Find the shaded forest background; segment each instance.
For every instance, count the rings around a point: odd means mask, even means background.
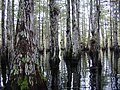
[[[1,9],[0,7],[1,19],[0,23],[1,25],[0,29],[1,53],[1,67],[3,80],[3,84],[8,87],[12,90],[39,90],[39,88],[43,88],[43,90],[47,90],[46,81],[47,81],[43,73],[42,63],[43,61],[46,65],[48,61],[50,63],[51,73],[54,77],[57,77],[55,72],[59,69],[59,63],[62,57],[67,63],[76,62],[79,60],[81,52],[85,52],[89,53],[93,60],[94,65],[98,65],[98,63],[100,56],[99,54],[100,50],[107,50],[114,51],[118,54],[120,47],[120,0],[33,0],[4,0],[0,1]],[[57,90],[55,86],[57,82],[55,78],[51,78],[54,81],[53,86],[53,90]],[[6,74],[8,74],[8,79],[6,78]]]

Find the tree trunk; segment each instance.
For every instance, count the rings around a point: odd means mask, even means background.
[[[39,90],[41,88],[43,90],[47,90],[47,88],[45,84],[44,79],[43,79],[41,70],[39,70],[39,68],[36,56],[37,51],[36,42],[36,35],[35,31],[33,27],[34,18],[33,17],[34,8],[34,4],[33,0],[20,0],[19,13],[17,23],[15,39],[15,56],[11,66],[10,80],[9,82],[11,86],[10,90]]]
[[[77,37],[78,42],[78,46],[79,50],[81,50],[80,43],[81,42],[80,37],[81,39],[80,34],[80,24],[79,26],[80,22],[79,17],[80,19],[79,15],[80,16],[79,6],[80,8],[80,0],[76,0],[76,14],[77,22],[77,26],[78,38]]]
[[[12,35],[12,44],[14,44],[15,28],[14,26],[16,26],[14,25],[14,0],[12,0],[12,28],[13,30],[11,31],[13,35]],[[13,45],[12,45],[13,46]],[[13,48],[13,47],[12,47]]]
[[[113,39],[113,34],[112,21],[112,10],[111,9],[112,5],[111,0],[110,1],[110,48],[114,47],[113,46],[112,42],[113,44],[113,40],[112,37]]]
[[[99,23],[100,19],[100,0],[96,0],[96,4],[97,16],[97,37],[98,49],[100,49],[100,27]]]
[[[117,19],[117,0],[114,4],[114,12],[115,10],[114,17],[114,34],[113,32],[114,36],[113,34],[114,38],[114,49],[115,51],[118,50],[118,40],[117,37],[118,39],[117,35],[118,37],[117,33],[118,27],[117,29],[118,25],[117,22],[118,24]]]
[[[76,12],[75,10],[76,6],[76,3],[75,5],[76,1],[77,0],[71,0],[72,8],[72,45],[73,47],[72,56],[76,57],[78,54],[78,49],[79,51],[78,44],[78,34],[76,22],[76,14],[75,16]]]
[[[67,0],[67,21],[66,25],[67,23],[66,32],[66,53],[65,58],[69,60],[70,58],[71,60],[72,52],[72,47],[71,34],[71,24],[70,26],[71,22],[70,24],[71,19],[70,14],[70,0]]]
[[[6,0],[2,0],[2,46],[4,49],[5,45],[5,12]]]
[[[5,12],[6,0],[2,0],[2,25],[1,23],[2,31],[2,42],[1,55],[1,65],[2,73],[3,81],[3,85],[6,85],[6,59],[7,59],[6,55],[5,42]]]
[[[58,18],[59,12],[60,12],[58,7],[56,3],[56,0],[50,0],[50,25],[51,39],[51,44],[50,59],[50,63],[52,78],[52,89],[54,90],[58,90],[58,78],[57,80],[58,77],[59,63],[60,62],[59,57],[59,53],[58,38]]]

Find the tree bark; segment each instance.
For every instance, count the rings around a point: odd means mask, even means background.
[[[71,48],[71,32],[70,19],[71,19],[70,16],[70,0],[67,0],[67,28],[66,35],[67,39],[66,43],[67,51],[69,52]]]
[[[6,85],[6,58],[7,60],[6,54],[5,41],[5,30],[6,32],[5,27],[5,12],[6,6],[5,8],[6,4],[6,0],[2,0],[2,16],[1,21],[2,21],[1,25],[2,29],[2,42],[1,55],[1,63],[2,75],[3,81],[3,85]]]
[[[19,12],[17,23],[15,39],[15,56],[11,66],[10,81],[9,81],[11,89],[9,90],[40,90],[38,89],[42,88],[42,90],[47,90],[47,88],[45,84],[44,79],[42,76],[42,73],[40,69],[39,68],[36,55],[37,53],[37,48],[36,46],[37,42],[36,37],[36,33],[33,27],[34,18],[33,16],[34,8],[34,4],[33,0],[20,0],[19,10],[18,14]]]
[[[51,36],[51,40],[50,45],[51,43],[50,59],[50,63],[52,78],[52,87],[50,87],[54,90],[58,90],[59,87],[58,86],[59,79],[58,81],[57,77],[58,79],[59,64],[60,61],[59,56],[59,52],[58,37],[58,18],[59,12],[60,12],[56,2],[56,0],[50,0],[49,4],[50,2],[50,28]]]
[[[5,12],[6,0],[2,0],[2,46],[4,49],[5,45]]]
[[[117,29],[118,25],[117,22],[118,24],[117,19],[117,0],[114,4],[114,12],[115,10],[114,17],[114,34],[113,32],[114,36],[113,34],[114,38],[114,49],[115,51],[118,50],[118,38],[117,40],[118,36],[117,38],[118,34],[117,36],[118,30],[117,32],[118,28]]]
[[[76,23],[76,16],[75,15],[76,11],[75,13],[76,3],[75,5],[76,1],[77,0],[71,0],[72,8],[72,44],[73,48],[72,55],[76,57],[78,53],[78,42],[77,44],[78,40],[77,38],[78,38],[77,26]]]

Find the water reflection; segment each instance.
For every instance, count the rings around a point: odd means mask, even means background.
[[[115,90],[119,90],[120,88],[118,86],[118,60],[119,56],[118,53],[114,52],[114,65],[113,76],[114,80],[113,81],[113,87],[111,87]]]
[[[90,82],[91,90],[101,90],[101,69],[100,65],[98,66],[94,66],[90,67]]]
[[[56,68],[55,67],[53,71],[48,68],[46,69],[48,73],[47,74],[46,76],[50,76],[46,79],[48,79],[48,82],[49,90],[120,90],[120,55],[119,57],[118,53],[106,51],[104,52],[101,51],[99,54],[100,55],[99,57],[101,58],[95,58],[93,61],[92,58],[88,55],[90,54],[85,53],[81,54],[81,58],[78,60],[66,61],[61,58],[59,65],[60,66]],[[99,60],[94,60],[97,59]]]
[[[67,90],[71,90],[71,89],[75,90],[79,90],[80,86],[80,60],[72,59],[74,60],[69,61],[71,60],[66,61],[67,71],[68,72],[67,79],[68,79],[67,84]]]

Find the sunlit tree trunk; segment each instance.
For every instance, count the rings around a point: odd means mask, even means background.
[[[47,10],[45,14],[47,15],[45,15],[46,17],[46,23],[45,21],[46,25],[45,38],[46,41],[44,42],[46,43],[45,46],[46,58],[46,62],[45,60],[47,68],[51,68],[50,67],[49,63],[50,57],[50,36],[51,38],[50,33],[50,27],[49,14],[49,0],[47,0],[47,2],[46,6]],[[50,75],[51,71],[49,71],[49,69],[47,69],[46,73],[47,71],[47,77],[46,75],[47,80],[50,80],[51,78],[51,73]],[[49,82],[47,82],[47,86],[50,86]]]
[[[76,0],[71,0],[72,10],[72,45],[73,51],[72,52],[72,56],[76,57],[78,53],[79,48],[78,47],[78,33],[77,26],[76,22],[77,24],[76,17]]]
[[[7,57],[6,62],[7,60],[6,64],[8,65],[8,70],[10,73],[10,66],[9,68],[10,62],[12,59],[13,58],[9,56],[12,56],[13,51],[12,53],[13,50],[11,49],[13,49],[12,44],[12,30],[13,26],[12,28],[12,24],[11,20],[12,22],[11,15],[11,11],[10,0],[8,0],[7,7],[7,20],[6,24],[7,38],[7,52],[6,53]],[[9,78],[9,72],[8,74],[8,80]],[[8,62],[9,60],[9,64]]]

